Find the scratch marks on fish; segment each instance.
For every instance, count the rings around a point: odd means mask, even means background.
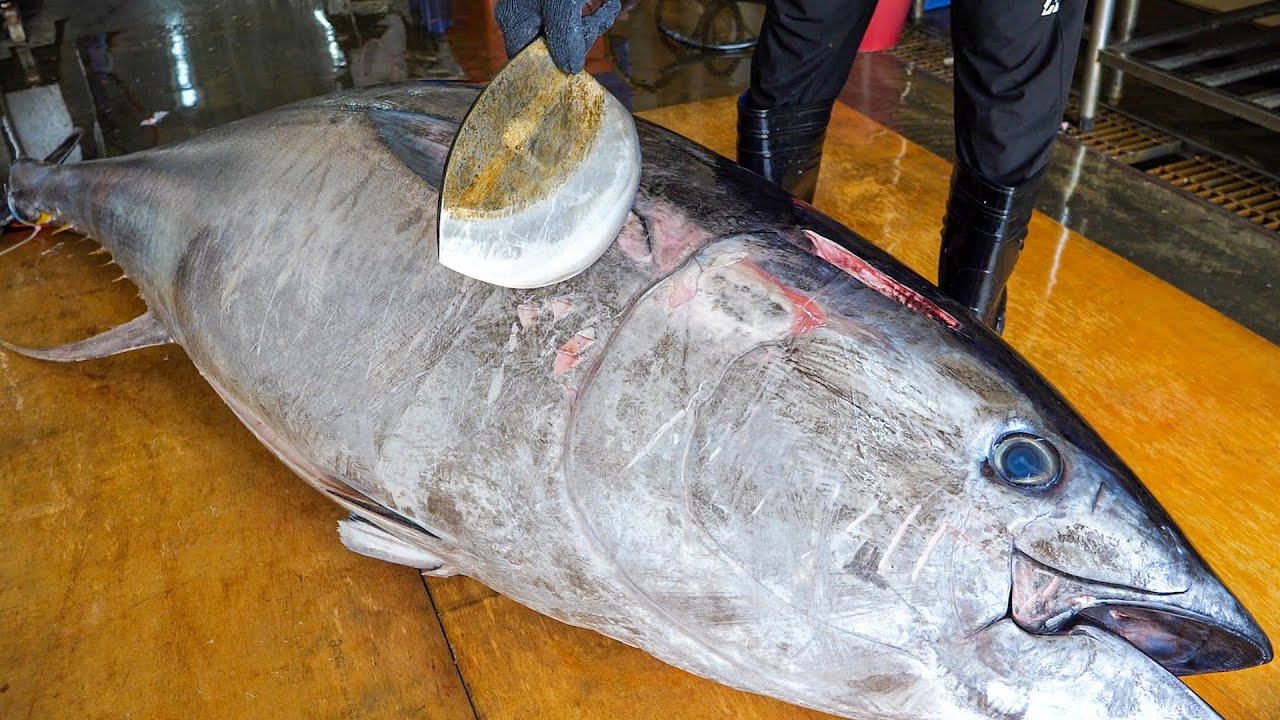
[[[950,529],[950,525],[948,521],[943,521],[927,543],[913,570],[910,581],[914,584],[917,580],[930,556],[931,556],[943,535]]]
[[[519,341],[520,325],[513,323],[506,343],[504,347],[504,351],[509,354],[515,351],[519,345]]]
[[[901,542],[908,528],[915,519],[919,512],[922,506],[920,504],[916,504],[895,531],[884,551],[877,567],[878,572],[882,575],[884,575],[889,566],[891,558],[896,549]]]
[[[279,291],[284,284],[285,276],[283,276],[275,285],[268,299],[262,315],[262,319],[257,340],[253,348],[256,355],[261,355],[261,347],[264,337],[266,328],[269,322],[272,306]]]
[[[493,405],[500,396],[504,381],[505,369],[505,365],[500,365],[493,374],[487,396],[487,401],[488,405]]]
[[[403,283],[397,283],[392,287],[385,304],[381,323],[385,328],[387,324],[389,313],[394,304],[395,299]]]
[[[751,517],[756,516],[766,503],[772,496],[774,492],[774,488],[770,488],[761,498],[750,514]]]
[[[845,534],[852,534],[862,522],[863,522],[878,509],[878,499],[874,499],[866,509],[845,528]]]
[[[505,379],[505,369],[509,358],[504,357],[499,365],[493,373],[487,395],[487,405],[492,406],[501,395]],[[519,346],[519,335],[521,331],[521,324],[517,322],[511,325],[509,336],[504,347],[505,355],[510,356]]]
[[[661,426],[657,430],[646,445],[637,453],[627,465],[625,469],[630,469],[635,465],[656,446],[659,441],[674,427],[679,423],[684,420],[701,399],[706,387],[706,381],[700,383],[698,389],[690,398],[685,407],[676,412],[672,417]]]

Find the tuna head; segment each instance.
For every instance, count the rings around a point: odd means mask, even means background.
[[[1213,713],[1172,674],[1241,668],[1270,659],[1268,640],[1122,462],[1032,369],[994,335],[956,320],[962,312],[919,283],[911,290],[834,245],[814,246],[811,255],[792,253],[784,241],[759,235],[714,241],[635,304],[580,396],[570,459],[570,494],[592,536],[628,585],[678,636],[654,653],[724,682],[852,718],[1213,717]]]
[[[1157,501],[1106,443],[1047,383],[1008,348],[977,327],[974,341],[960,343],[965,358],[951,367],[966,367],[984,380],[968,388],[983,398],[982,418],[967,438],[970,489],[991,508],[1009,545],[1009,603],[1005,616],[992,626],[954,645],[985,659],[984,692],[1023,685],[1024,693],[1005,693],[1004,707],[1033,715],[1038,703],[1052,711],[1080,717],[1212,717],[1171,675],[1235,670],[1268,662],[1273,655],[1269,640],[1254,619],[1223,585]]]

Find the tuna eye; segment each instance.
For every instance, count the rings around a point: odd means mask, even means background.
[[[992,448],[990,464],[1000,478],[1011,485],[1023,487],[1044,488],[1056,482],[1061,473],[1061,460],[1055,448],[1045,439],[1025,433],[1017,433],[1003,436]]]

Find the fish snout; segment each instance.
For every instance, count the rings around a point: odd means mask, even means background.
[[[1264,632],[1243,606],[1221,582],[1154,497],[1128,471],[1078,463],[1076,477],[1053,510],[1036,516],[1014,532],[1010,617],[1025,631],[1039,635],[1064,633],[1085,624],[1123,638],[1171,672],[1179,675],[1234,670],[1270,662],[1273,648]]]
[[[1188,585],[1184,591],[1161,593],[1092,580],[1060,572],[1015,549],[1012,567],[1013,574],[1010,614],[1015,623],[1030,634],[1047,635],[1068,633],[1085,624],[1121,637],[1170,672],[1179,675],[1236,670],[1267,663],[1273,658],[1272,646],[1266,634],[1249,613],[1203,563],[1193,561],[1187,571]]]

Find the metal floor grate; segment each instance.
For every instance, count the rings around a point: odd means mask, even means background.
[[[888,52],[902,61],[948,82],[953,81],[952,55],[949,41],[928,34],[909,22],[903,31],[897,44]]]
[[[1186,191],[1273,231],[1280,231],[1280,184],[1273,179],[1228,161],[1208,156],[1196,155],[1189,158],[1148,169],[1148,174]]]
[[[1182,191],[1200,198],[1270,230],[1280,232],[1280,180],[1237,163],[1190,146],[1184,141],[1159,129],[1107,108],[1100,108],[1093,131],[1083,133],[1073,121],[1078,116],[1074,100],[1068,106],[1066,134],[1087,146],[1117,161],[1141,169],[1151,177]],[[901,60],[947,82],[953,78],[950,42],[909,24],[905,29],[897,46],[888,52]]]
[[[1094,130],[1082,133],[1073,123],[1068,125],[1067,134],[1089,147],[1120,162],[1133,165],[1171,156],[1184,150],[1184,143],[1178,139],[1121,114],[1108,112],[1096,119]],[[1067,117],[1076,117],[1078,109],[1072,101],[1068,106]]]

